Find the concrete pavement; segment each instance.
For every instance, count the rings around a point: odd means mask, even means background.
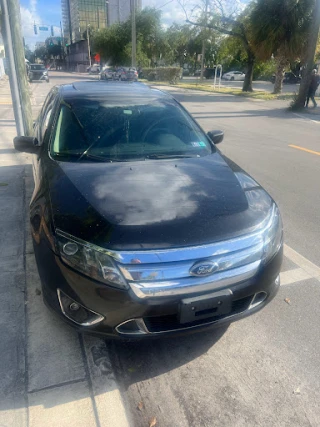
[[[0,264],[1,271],[0,280],[0,340],[1,344],[0,385],[0,427],[36,427],[51,426],[68,427],[72,426],[127,427],[129,424],[120,393],[111,368],[109,352],[104,341],[99,339],[80,335],[51,314],[42,302],[41,286],[35,262],[28,221],[28,206],[33,190],[31,156],[14,152],[12,140],[15,135],[14,119],[11,103],[1,101],[10,92],[8,82],[2,82],[0,89]],[[50,87],[37,83],[31,86],[34,111],[34,116],[38,112]],[[78,77],[72,76],[71,81]]]

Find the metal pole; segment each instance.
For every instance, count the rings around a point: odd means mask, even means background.
[[[208,4],[208,0],[206,0],[205,13],[205,28],[203,32],[202,48],[201,65],[201,73],[200,80],[203,81],[204,67],[205,46],[206,29],[207,21]]]
[[[106,27],[109,27],[110,23],[109,18],[109,2],[110,1],[106,0]]]
[[[220,71],[219,82],[219,91],[221,86],[221,81],[222,77],[223,69],[221,64],[219,64],[218,67],[220,67]]]
[[[135,0],[131,0],[131,8],[132,26],[132,67],[136,67],[136,28],[135,9]]]
[[[32,131],[32,118],[31,105],[29,91],[29,86],[27,80],[25,58],[21,31],[20,12],[19,4],[17,0],[1,0],[2,18],[2,31],[4,40],[6,56],[9,63],[9,78],[16,128],[18,136],[30,135]]]
[[[90,38],[89,29],[90,25],[88,23],[87,28],[87,36],[88,50],[89,64],[90,68],[92,64],[91,63],[91,55],[90,42]]]

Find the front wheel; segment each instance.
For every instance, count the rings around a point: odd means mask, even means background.
[[[49,83],[49,79],[46,79],[46,82]]]
[[[234,81],[235,80],[234,77],[231,77],[230,81]]]

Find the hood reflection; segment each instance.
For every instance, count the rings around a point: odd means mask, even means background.
[[[95,179],[93,183],[94,193],[97,199],[101,201],[108,201],[107,207],[109,215],[113,216],[116,223],[120,222],[124,225],[138,225],[156,223],[187,217],[193,214],[198,208],[195,198],[201,194],[206,195],[203,191],[197,190],[192,178],[180,170],[175,173],[174,169],[171,165],[162,167],[162,173],[152,172],[152,167],[141,168],[133,165],[131,169],[135,169],[134,173],[129,171],[126,175],[122,169],[115,170],[112,177],[112,185],[108,183],[109,178],[108,174],[102,175]]]

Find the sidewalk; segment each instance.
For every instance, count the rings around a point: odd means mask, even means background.
[[[114,377],[109,357],[108,349],[104,341],[93,337],[80,335],[49,312],[42,300],[41,285],[36,267],[28,220],[28,206],[33,190],[33,185],[31,156],[15,152],[12,142],[15,132],[12,108],[2,105],[0,109],[0,264],[1,271],[0,280],[0,340],[1,344],[0,351],[1,358],[0,371],[0,427],[89,427],[93,426],[106,427],[129,427],[120,393]],[[9,89],[9,84],[0,86],[0,94]]]

